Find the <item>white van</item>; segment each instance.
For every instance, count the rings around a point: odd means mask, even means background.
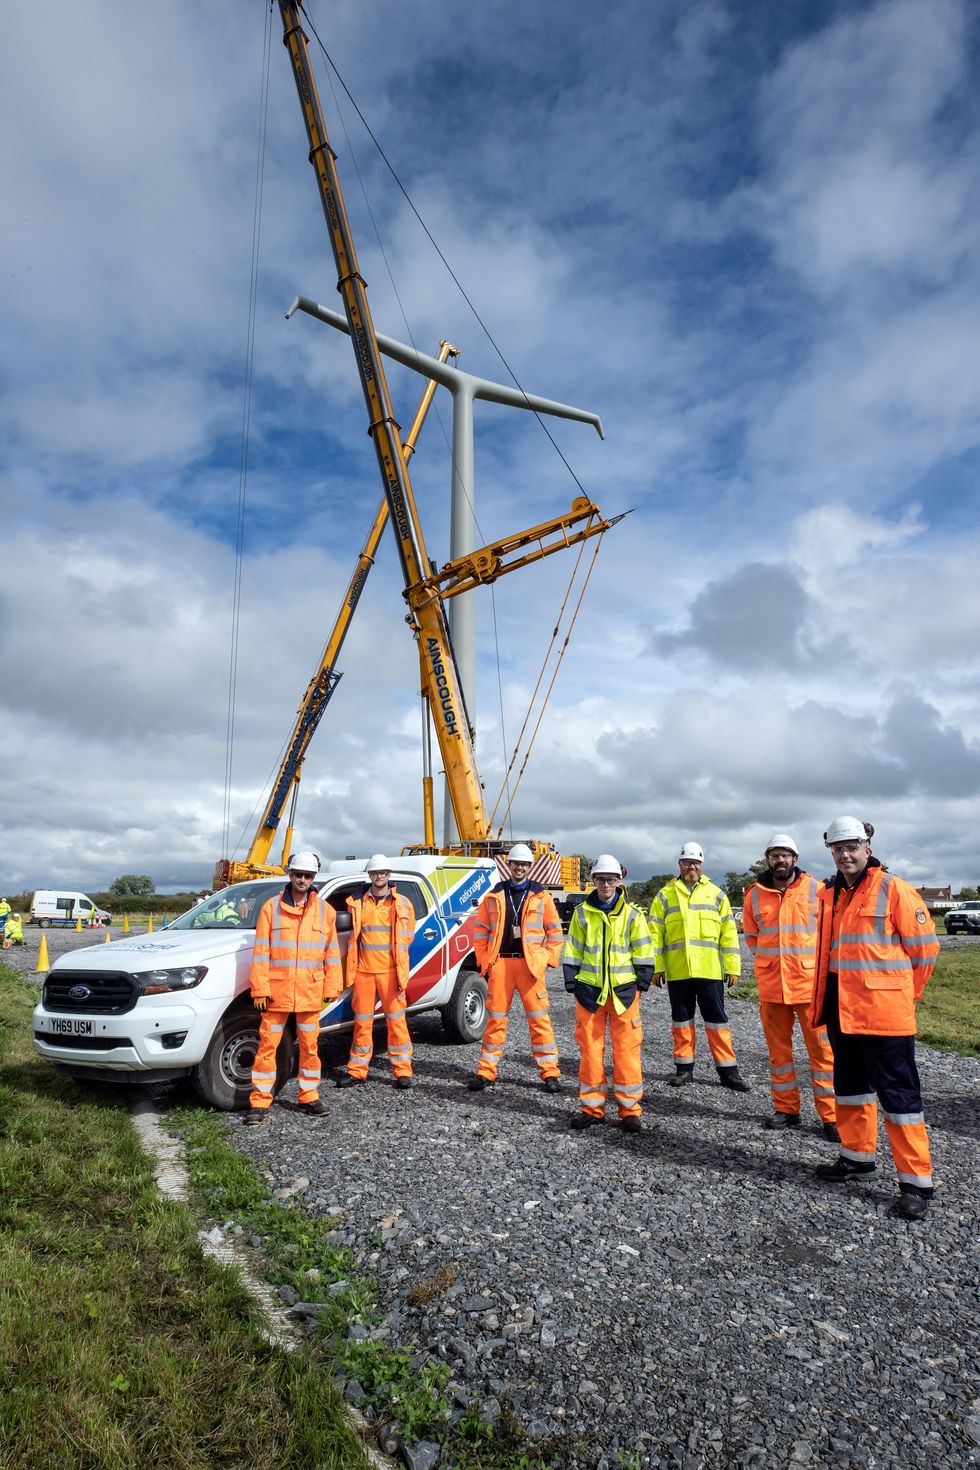
[[[258,1020],[248,990],[256,921],[263,902],[283,889],[284,878],[233,884],[200,903],[155,935],[130,936],[61,956],[51,966],[33,1017],[35,1047],[62,1072],[82,1080],[151,1083],[189,1075],[199,1097],[227,1111],[248,1106],[252,1064],[258,1041]],[[476,906],[500,875],[493,860],[481,858],[418,856],[392,859],[392,881],[412,905],[416,918],[407,995],[410,1014],[439,1009],[446,1032],[459,1043],[480,1040],[486,1020],[486,983],[476,969],[472,938]],[[368,880],[362,862],[349,860],[327,864],[315,886],[337,912],[338,937],[345,954],[352,922],[345,899]],[[351,993],[349,988],[321,1014],[321,1035],[353,1027]],[[296,1036],[282,1042],[278,1055],[279,1085],[295,1071]]]
[[[38,890],[33,896],[30,908],[30,921],[43,929],[53,925],[65,927],[75,924],[79,918],[84,926],[96,920],[107,925],[111,922],[111,915],[99,907],[83,893],[74,891]]]

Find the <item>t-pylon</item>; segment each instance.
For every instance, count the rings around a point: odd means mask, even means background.
[[[82,929],[81,919],[79,915],[76,919],[75,928],[76,932],[81,932]]]
[[[122,932],[128,935],[130,931],[129,918],[128,914],[124,914],[123,921]]]
[[[147,930],[146,929],[147,934],[153,934],[153,920],[151,914],[148,919]]]
[[[35,967],[35,973],[47,973],[50,967],[46,938],[46,934],[42,933],[41,938],[37,963]]]
[[[104,943],[109,945],[110,941],[110,934],[107,928],[105,935]]]

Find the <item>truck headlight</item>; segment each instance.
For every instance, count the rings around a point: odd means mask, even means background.
[[[206,966],[190,966],[170,969],[160,969],[144,972],[139,978],[143,995],[152,995],[189,989],[198,985],[208,973]]]

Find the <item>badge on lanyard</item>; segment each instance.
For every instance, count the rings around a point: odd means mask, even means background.
[[[515,939],[521,939],[521,927],[519,923],[512,925],[512,937]]]

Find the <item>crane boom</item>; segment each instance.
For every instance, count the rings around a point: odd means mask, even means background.
[[[406,590],[419,584],[430,572],[397,423],[394,418],[382,360],[344,204],[334,154],[330,145],[296,0],[279,0],[284,42],[289,53],[310,146],[310,161],[314,169],[338,275],[338,284],[351,337],[387,503],[395,532]],[[458,833],[463,841],[485,841],[490,822],[475,762],[475,754],[443,603],[435,597],[411,612],[413,630],[418,640],[424,689],[431,706]]]

